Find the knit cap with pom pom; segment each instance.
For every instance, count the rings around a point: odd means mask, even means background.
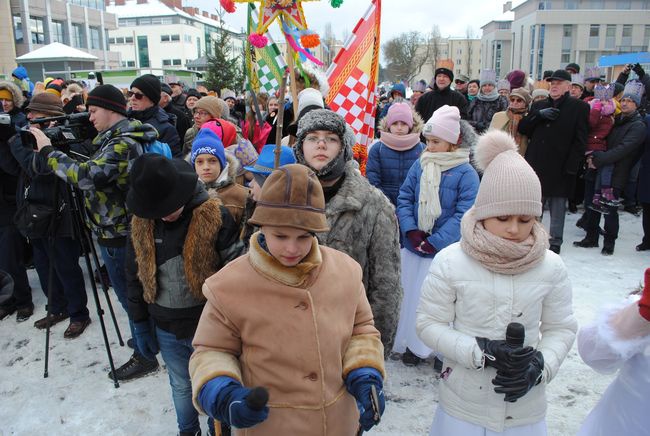
[[[491,130],[480,137],[474,152],[474,161],[477,167],[484,172],[474,206],[476,219],[481,220],[493,217],[518,215],[541,216],[542,212],[542,198],[540,181],[534,170],[518,152],[516,143],[510,135],[505,132],[497,130]]]

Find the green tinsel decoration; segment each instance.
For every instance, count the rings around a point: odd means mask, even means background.
[[[331,0],[330,2],[332,7],[335,8],[337,8],[341,6],[343,2],[343,0]]]

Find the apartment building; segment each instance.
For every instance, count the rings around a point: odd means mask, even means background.
[[[115,16],[105,10],[103,0],[9,0],[8,14],[0,14],[0,21],[6,29],[12,29],[0,35],[0,47],[3,47],[2,70],[5,74],[16,67],[15,58],[54,42],[58,42],[83,51],[97,57],[95,68],[113,68],[119,66],[119,58],[117,54],[110,51],[107,41],[107,31],[117,28],[117,21]],[[11,43],[14,51],[8,48]]]
[[[453,63],[453,71],[455,75],[464,74],[471,78],[479,78],[481,62],[481,39],[475,38],[449,37],[439,39],[434,56],[427,60],[413,81],[424,80],[429,84],[432,79],[436,68],[442,62],[447,64]],[[427,49],[423,47],[422,50]]]
[[[185,69],[189,63],[214,52],[214,42],[218,36],[218,32],[224,31],[230,33],[231,52],[233,56],[241,56],[246,37],[243,29],[237,30],[222,23],[217,15],[191,7],[183,7],[182,0],[106,0],[106,9],[118,17],[119,28],[109,31],[108,39],[112,50],[120,54],[121,62],[120,66],[124,68],[175,69]]]
[[[544,70],[562,68],[572,61],[584,67],[597,65],[600,56],[622,53],[648,51],[650,43],[650,0],[526,0],[511,9],[514,16],[510,22],[510,29],[506,22],[493,21],[483,26],[482,44],[484,51],[482,62],[483,68],[499,69],[502,75],[513,69],[520,69],[526,71],[535,79],[541,78]],[[507,2],[506,9],[511,7],[513,3]]]

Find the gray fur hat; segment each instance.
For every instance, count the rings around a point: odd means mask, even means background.
[[[330,131],[336,133],[339,137],[343,146],[341,150],[345,163],[353,158],[353,153],[352,148],[356,141],[355,135],[350,127],[346,123],[343,117],[333,111],[326,109],[317,109],[309,112],[298,121],[297,139],[294,145],[294,152],[298,163],[307,165],[303,152],[303,141],[308,133],[319,130]]]
[[[11,94],[14,105],[17,108],[21,108],[24,102],[24,98],[22,92],[18,87],[18,86],[11,82],[7,81],[0,81],[0,90],[6,90]]]

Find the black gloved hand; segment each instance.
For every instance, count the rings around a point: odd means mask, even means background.
[[[526,369],[522,372],[518,373],[514,372],[512,373],[497,371],[497,376],[492,381],[496,393],[501,393],[505,394],[504,401],[511,402],[515,402],[529,392],[533,387],[541,382],[542,378],[542,373],[544,366],[544,359],[541,351],[535,351],[534,355]]]
[[[546,108],[539,110],[538,114],[540,118],[544,119],[545,120],[552,121],[556,120],[559,116],[560,112],[560,110],[556,108],[550,107],[551,108]]]
[[[632,70],[638,75],[639,79],[643,78],[643,77],[645,74],[645,72],[642,66],[638,63],[637,63],[633,66]]]
[[[534,355],[535,351],[531,346],[522,347],[512,347],[504,340],[490,340],[486,338],[476,337],[476,340],[485,357],[485,366],[490,366],[498,370],[505,371],[509,373],[521,373],[526,369]]]

